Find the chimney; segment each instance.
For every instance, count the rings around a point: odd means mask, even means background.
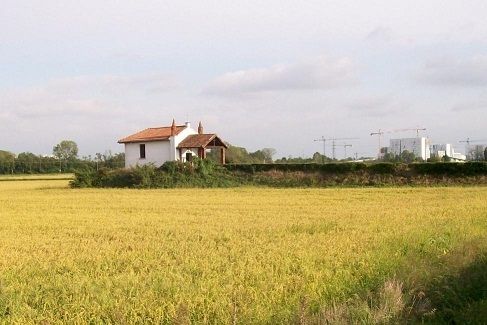
[[[201,122],[200,120],[198,127],[198,134],[203,134],[203,127]]]
[[[190,127],[190,123],[191,122],[187,121],[185,123],[186,128],[189,128]]]
[[[175,136],[176,134],[176,126],[174,117],[172,122],[171,129],[171,136]]]

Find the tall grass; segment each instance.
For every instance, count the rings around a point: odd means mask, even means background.
[[[462,282],[453,282],[470,270],[484,270],[475,264],[486,250],[487,211],[486,188],[267,189],[263,188],[143,190],[129,189],[69,189],[66,181],[0,182],[0,323],[38,324],[85,323],[228,323],[249,324],[362,322],[367,323],[455,319],[468,321],[468,310],[480,310],[484,298],[472,283],[468,292],[461,292]],[[457,283],[448,290],[441,289],[452,283]],[[476,242],[475,249],[467,249],[472,242]],[[459,312],[449,313],[451,305]]]

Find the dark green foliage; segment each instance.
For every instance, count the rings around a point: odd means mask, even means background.
[[[71,187],[106,187],[129,188],[167,188],[190,187],[232,187],[241,185],[242,183],[240,179],[233,177],[224,169],[210,160],[205,160],[195,159],[193,163],[167,162],[159,168],[152,165],[139,166],[128,169],[114,169],[116,170],[102,169],[96,171],[92,169],[86,170],[86,169],[75,172],[75,178],[71,183]]]
[[[485,184],[487,172],[487,163],[483,162],[461,163],[414,163],[410,164],[384,163],[367,164],[363,163],[291,164],[231,164],[223,166],[217,164],[210,160],[195,159],[192,163],[168,162],[158,168],[150,165],[128,169],[118,169],[112,170],[104,168],[97,171],[92,168],[83,168],[78,170],[72,183],[72,187],[91,187],[153,188],[198,187],[229,187],[245,185],[256,185],[276,187],[318,187],[341,186],[428,185],[435,184],[439,185],[458,184]]]
[[[60,142],[60,143],[53,147],[53,154],[60,162],[60,169],[63,169],[63,165],[66,170],[68,162],[71,162],[76,161],[78,154],[78,148],[77,144],[73,141],[69,140],[64,140]]]
[[[328,163],[324,164],[312,163],[292,163],[270,164],[229,164],[225,165],[225,168],[231,171],[238,171],[250,173],[270,171],[295,172],[303,172],[308,173],[315,172],[332,174],[330,173],[347,173],[365,170],[369,170],[376,172],[384,173],[385,171],[393,173],[394,169],[394,164],[388,163],[382,163],[370,165],[363,163],[356,163],[352,162],[350,163]]]
[[[277,159],[274,163],[285,164],[296,164],[315,163],[319,163],[321,164],[329,162],[333,162],[334,160],[317,152],[315,152],[312,157],[308,158],[298,157],[282,157],[281,159]]]
[[[454,274],[437,278],[429,286],[429,297],[433,306],[437,309],[432,322],[436,323],[466,324],[471,322],[479,324],[487,324],[487,257],[482,255],[467,267]]]
[[[427,175],[487,175],[487,163],[483,162],[451,163],[412,163],[408,165],[397,163],[375,163],[371,164],[361,163],[355,163],[337,163],[317,164],[313,163],[295,164],[228,164],[224,167],[230,171],[236,171],[249,173],[275,171],[290,172],[303,172],[307,173],[311,172],[330,173],[347,173],[361,171],[380,174],[395,174],[409,172]]]
[[[394,174],[398,169],[398,164],[384,162],[386,163],[381,163],[371,164],[367,166],[368,170],[374,173],[383,174]]]
[[[69,184],[73,187],[80,188],[82,188],[97,187],[95,181],[95,180],[97,178],[97,174],[95,169],[90,168],[82,168],[82,169],[77,170],[75,179]]]
[[[409,165],[409,168],[417,173],[425,175],[444,175],[451,176],[474,175],[487,175],[487,162],[468,162],[466,163],[414,163]]]
[[[272,148],[265,148],[258,150],[254,152],[248,152],[246,148],[241,147],[233,146],[227,143],[226,158],[226,163],[256,163],[260,164],[265,163],[272,163],[273,159],[273,155],[275,154],[276,150]],[[207,154],[207,159],[216,162],[220,162],[220,153],[218,149],[212,150]]]
[[[64,161],[54,157],[48,156],[39,156],[29,152],[25,152],[21,153],[16,156],[12,153],[0,150],[0,174],[47,174],[63,172],[68,173],[81,170],[109,168],[110,169],[119,168],[124,166],[125,155],[123,153],[113,154],[109,152],[106,154],[97,154],[95,158],[90,157],[76,158]]]
[[[2,174],[13,173],[13,172],[15,168],[15,156],[13,153],[6,151],[0,150],[0,173]]]

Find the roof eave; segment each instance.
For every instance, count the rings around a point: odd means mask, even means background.
[[[123,140],[123,139],[118,141],[119,144],[134,143],[150,142],[163,141],[168,141],[169,139],[169,137],[165,137],[163,138],[159,138],[143,139],[127,140]]]

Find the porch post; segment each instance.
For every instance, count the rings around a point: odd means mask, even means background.
[[[224,165],[225,163],[225,147],[221,147],[221,164]]]

